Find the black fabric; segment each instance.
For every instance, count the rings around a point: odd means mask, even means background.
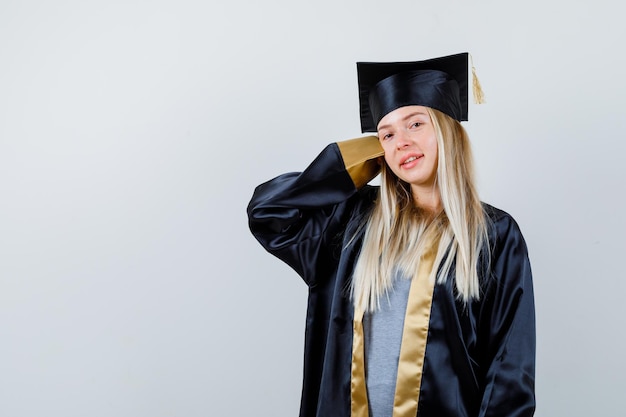
[[[375,132],[380,121],[386,114],[398,108],[409,105],[420,105],[437,109],[459,121],[468,121],[468,57],[468,53],[462,53],[423,61],[382,63],[366,62],[357,62],[357,68],[359,87],[360,112],[362,132]]]
[[[374,122],[376,126],[384,116],[392,111],[404,106],[421,105],[439,110],[459,121],[461,120],[461,106],[458,83],[445,73],[440,71],[412,71],[393,75],[381,81],[373,87],[369,99],[370,108]]]
[[[353,267],[361,242],[360,232],[352,239],[369,212],[378,192],[377,187],[367,186],[357,191],[346,171],[337,144],[328,146],[304,172],[282,175],[257,187],[248,206],[249,226],[256,239],[270,252],[290,265],[307,283],[309,291],[306,325],[303,385],[300,417],[349,417],[353,310],[348,290]],[[481,299],[466,306],[457,300],[452,277],[435,286],[418,411],[418,417],[526,417],[534,415],[535,326],[532,278],[525,242],[516,222],[507,213],[485,204],[484,209],[490,221],[490,264],[481,277]]]

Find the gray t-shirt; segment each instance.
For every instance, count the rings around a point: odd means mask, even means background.
[[[398,365],[406,310],[411,281],[396,273],[393,282],[392,287],[388,292],[388,296],[381,300],[380,309],[373,313],[366,313],[363,318],[365,369],[366,382],[370,417],[392,417]]]

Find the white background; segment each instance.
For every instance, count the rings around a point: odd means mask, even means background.
[[[537,379],[538,417],[622,416],[626,369],[623,318],[626,314],[624,165],[626,92],[624,46],[626,31],[618,1],[432,1],[402,0],[231,1],[86,1],[0,0],[0,417],[103,416],[296,416],[299,408],[306,287],[288,267],[262,250],[248,231],[245,208],[255,185],[283,172],[302,170],[328,142],[360,136],[355,61],[415,61],[469,50],[486,94],[487,104],[470,106],[470,122],[464,124],[473,140],[482,199],[510,212],[520,223],[529,247],[535,277],[538,335]]]

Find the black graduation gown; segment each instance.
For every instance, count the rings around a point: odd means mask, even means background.
[[[309,290],[305,340],[304,373],[300,417],[350,417],[353,305],[349,296],[350,279],[361,242],[360,237],[349,243],[358,225],[369,213],[379,188],[363,185],[376,174],[376,163],[366,155],[345,151],[341,143],[328,145],[304,172],[284,174],[257,187],[248,206],[249,225],[252,232],[265,249],[288,264],[305,280]],[[481,280],[481,299],[465,305],[457,300],[452,277],[434,287],[417,414],[422,417],[518,417],[534,415],[535,329],[534,304],[531,271],[525,243],[517,224],[509,214],[490,206],[483,205],[491,223],[489,236],[491,253],[490,271]],[[356,146],[368,153],[367,146]]]

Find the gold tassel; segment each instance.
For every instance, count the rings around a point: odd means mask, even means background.
[[[485,96],[483,91],[479,80],[476,74],[476,71],[473,62],[472,56],[470,54],[470,59],[472,72],[473,86],[473,92],[474,102],[477,104],[481,104],[485,103]]]

